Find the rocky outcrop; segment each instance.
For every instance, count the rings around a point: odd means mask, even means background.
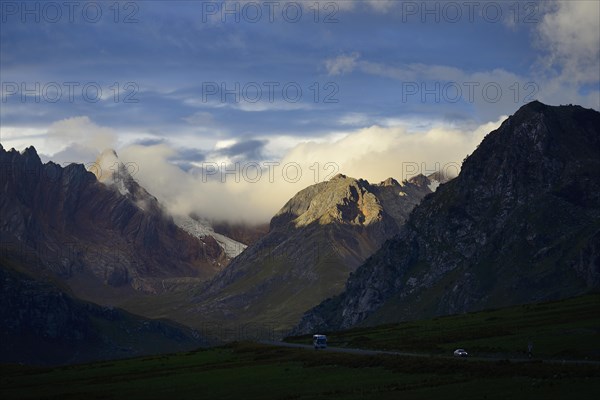
[[[600,233],[600,113],[577,106],[552,107],[534,102],[523,107],[483,140],[478,148],[463,164],[460,175],[428,197],[415,209],[397,237],[387,243],[350,276],[343,293],[324,302],[305,314],[295,332],[327,331],[363,324],[390,322],[566,297],[597,289],[599,284],[598,238]]]

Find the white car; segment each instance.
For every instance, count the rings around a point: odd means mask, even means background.
[[[468,353],[463,349],[456,349],[453,354],[454,354],[455,357],[468,357]]]

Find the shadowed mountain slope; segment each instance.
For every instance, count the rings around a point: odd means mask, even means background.
[[[344,292],[307,312],[296,329],[297,333],[346,328],[359,324],[365,325],[406,320],[516,304],[557,299],[598,290],[600,283],[600,113],[577,106],[554,107],[534,102],[524,106],[486,137],[475,152],[465,160],[459,176],[441,187],[417,206],[397,237],[389,241],[349,277]]]

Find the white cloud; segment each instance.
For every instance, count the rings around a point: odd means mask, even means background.
[[[337,132],[314,141],[305,141],[292,147],[282,159],[273,162],[270,172],[266,163],[258,163],[262,169],[259,174],[254,164],[244,162],[227,166],[230,173],[219,179],[212,179],[198,171],[194,174],[184,172],[168,161],[175,151],[166,144],[151,146],[128,146],[117,151],[122,161],[136,163],[139,167],[136,177],[140,183],[156,196],[175,214],[197,213],[211,218],[257,222],[268,221],[280,207],[296,193],[307,186],[331,178],[336,172],[377,183],[391,176],[400,179],[407,178],[419,172],[430,173],[438,169],[456,170],[464,157],[472,152],[487,133],[499,126],[502,119],[468,130],[439,125],[425,131],[418,132],[410,131],[404,126],[381,127],[377,126],[345,132]],[[220,169],[222,159],[207,157],[207,163]],[[215,149],[230,146],[231,142],[219,142]]]
[[[375,11],[381,13],[387,12],[388,11],[393,7],[398,5],[398,2],[395,0],[367,0],[366,3]]]
[[[50,158],[58,163],[77,162],[91,162],[99,152],[106,148],[116,147],[118,143],[116,132],[110,128],[100,126],[93,123],[88,116],[79,116],[54,122],[48,128],[19,127],[4,126],[0,128],[0,132],[3,145],[8,148],[13,147],[20,150],[32,145],[41,153],[41,157],[45,160]]]
[[[600,1],[567,0],[539,2],[542,17],[534,30],[535,37],[534,42],[542,52],[532,72],[535,79],[542,89],[538,98],[545,103],[554,104],[563,104],[572,103],[600,110]]]
[[[231,108],[246,112],[254,112],[277,111],[307,110],[313,109],[313,106],[309,104],[301,102],[299,96],[298,101],[293,101],[279,100],[271,102],[265,101],[250,102],[246,101],[242,101],[230,104]]]
[[[357,52],[349,55],[343,55],[324,61],[330,75],[349,73],[355,70],[371,75],[395,80],[401,102],[426,104],[441,103],[451,104],[457,102],[472,104],[477,111],[478,116],[484,120],[494,119],[500,115],[512,112],[517,108],[526,103],[540,98],[543,86],[531,79],[500,68],[486,71],[468,72],[452,66],[416,63],[402,64],[387,64],[361,59]]]
[[[202,127],[209,126],[213,125],[215,121],[213,116],[210,112],[198,111],[191,115],[182,119],[192,125],[198,125]]]
[[[363,113],[359,113],[351,112],[352,113],[347,113],[341,116],[338,120],[339,123],[343,125],[358,126],[363,126],[367,125],[370,119],[369,115]]]
[[[216,142],[214,148],[216,149],[214,150],[224,149],[233,145],[237,143],[237,140],[233,139],[227,139],[225,140],[220,140]]]
[[[2,145],[7,149],[14,148],[20,151],[32,145],[38,147],[43,146],[46,140],[45,137],[45,129],[41,128],[26,127],[6,126],[0,125],[0,137]]]
[[[183,100],[183,104],[194,107],[214,109],[223,108],[233,109],[245,112],[285,111],[298,110],[308,110],[313,109],[312,105],[302,101],[302,99],[307,97],[307,93],[299,93],[291,87],[285,95],[290,97],[286,98],[283,97],[283,91],[278,92],[277,96],[282,98],[277,98],[272,101],[268,101],[269,93],[267,88],[261,94],[261,100],[253,101],[246,100],[243,96],[243,92],[238,93],[239,97],[237,101],[226,102],[218,96],[213,96],[211,99],[201,100],[197,98],[188,98]],[[194,120],[197,113],[184,119],[190,123]],[[299,90],[304,90],[301,86]]]
[[[542,59],[543,66],[548,69],[558,68],[562,77],[573,82],[586,83],[597,83],[600,79],[600,1],[562,0],[550,3],[550,11],[546,13],[537,28],[540,38],[540,43],[547,52],[546,56]]]
[[[309,142],[298,145],[285,156],[282,162],[297,162],[308,167],[318,161],[322,166],[328,162],[335,163],[341,173],[375,182],[379,182],[391,176],[400,179],[408,178],[418,172],[430,173],[446,165],[459,166],[463,158],[472,152],[487,133],[498,127],[505,118],[482,125],[469,131],[439,125],[425,131],[410,132],[404,124],[390,127],[373,126],[348,133],[345,137],[328,143]],[[413,169],[418,164],[418,171]]]
[[[510,113],[524,104],[536,100],[555,105],[572,103],[600,110],[600,94],[597,84],[600,80],[600,49],[590,50],[594,46],[600,46],[599,39],[593,40],[590,35],[578,32],[577,34],[558,34],[552,37],[555,43],[571,43],[574,45],[556,45],[550,55],[541,59],[543,69],[528,75],[520,75],[501,68],[472,72],[468,72],[451,66],[415,63],[392,65],[361,59],[357,52],[324,61],[331,76],[356,71],[397,81],[399,94],[405,94],[401,101],[420,102],[424,104],[461,102],[472,104],[478,115],[485,120],[496,118],[500,115]],[[583,84],[596,84],[595,88],[583,94],[581,88]],[[560,75],[548,72],[557,65],[561,70]],[[556,24],[563,19],[549,13],[554,16],[550,25]],[[590,27],[590,31],[598,33],[597,25]]]
[[[63,166],[73,163],[82,163],[87,166],[94,163],[99,153],[98,150],[76,143],[72,143],[63,149],[51,155],[40,153],[40,157],[43,162],[52,161]]]
[[[352,72],[356,68],[357,62],[360,56],[358,53],[354,53],[346,55],[340,55],[334,58],[328,59],[325,62],[325,66],[328,72],[328,74],[334,76]]]
[[[48,128],[46,138],[48,147],[65,149],[69,143],[77,143],[81,146],[93,149],[99,152],[107,148],[115,147],[117,143],[117,134],[113,129],[97,125],[91,121],[89,117],[85,116],[79,116],[65,119],[55,122]]]
[[[358,53],[343,54],[325,61],[326,68],[330,75],[338,75],[355,71],[391,79],[404,83],[416,83],[420,85],[429,82],[455,82],[461,85],[472,82],[479,84],[475,92],[474,108],[485,118],[492,118],[496,115],[512,112],[521,105],[535,99],[554,105],[571,103],[593,108],[600,109],[600,7],[600,1],[572,0],[556,0],[536,3],[536,19],[539,15],[539,23],[532,25],[533,42],[542,53],[529,73],[522,75],[503,69],[469,72],[451,66],[413,63],[405,64],[387,64],[361,59]],[[489,101],[482,95],[481,88],[488,83],[498,83],[504,92],[499,102]]]
[[[178,150],[167,142],[146,146],[135,144],[122,145],[116,149],[122,162],[132,162],[137,165],[135,178],[154,195],[174,214],[196,213],[210,218],[259,222],[267,221],[297,192],[310,185],[331,178],[336,172],[378,183],[391,176],[397,179],[407,178],[419,172],[430,173],[441,168],[457,169],[464,157],[475,149],[485,134],[499,126],[501,120],[488,123],[474,129],[460,128],[435,123],[417,124],[413,120],[398,121],[392,126],[373,126],[361,129],[329,133],[310,141],[297,137],[279,137],[266,145],[286,153],[271,164],[259,163],[260,171],[250,161],[226,166],[230,173],[224,175],[224,179],[215,179],[219,174],[210,177],[201,170],[185,172],[170,161],[178,154]],[[96,125],[85,116],[55,122],[48,130],[48,142],[61,141],[64,149],[51,158],[56,161],[75,161],[74,156],[90,157],[106,147],[116,146],[112,129]],[[234,140],[213,141],[206,162],[220,169],[229,159],[219,155],[221,150],[235,145]],[[429,126],[420,131],[418,126]],[[195,163],[201,167],[209,164]]]

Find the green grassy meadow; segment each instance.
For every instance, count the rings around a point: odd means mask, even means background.
[[[600,394],[600,365],[566,365],[538,362],[514,363],[505,361],[491,362],[462,359],[404,357],[384,355],[369,356],[276,347],[251,343],[234,343],[227,346],[185,353],[47,369],[13,366],[2,366],[0,382],[0,398],[5,399],[157,399],[163,398],[234,399],[415,399],[450,398],[478,399],[529,398],[560,399],[568,397],[581,399],[594,398]]]
[[[339,332],[327,333],[329,346],[400,351],[433,354],[443,354],[450,355],[455,348],[465,348],[471,355],[494,356],[505,358],[525,358],[528,344],[532,342],[534,356],[539,358],[600,360],[600,293],[583,296],[554,302],[514,306],[500,309],[448,316],[425,320],[353,329]],[[290,337],[286,341],[298,343],[310,343],[312,337],[308,336]]]
[[[592,361],[598,358],[599,337],[598,310],[600,295],[589,295],[553,303],[519,306],[502,309],[371,328],[361,328],[329,334],[329,345],[415,352],[432,354],[420,357],[379,354],[365,355],[272,346],[249,342],[235,342],[224,346],[173,354],[52,368],[42,368],[12,365],[0,366],[0,399],[7,399],[243,399],[447,399],[562,399],[566,398],[593,399],[600,397],[600,363]],[[465,347],[475,358],[459,359],[449,356],[455,347]],[[534,342],[534,359],[521,361],[529,338]],[[587,363],[581,363],[540,360],[560,357],[571,359],[587,359]],[[295,337],[287,340],[307,343],[310,337]],[[499,358],[483,360],[476,357],[487,353]]]

